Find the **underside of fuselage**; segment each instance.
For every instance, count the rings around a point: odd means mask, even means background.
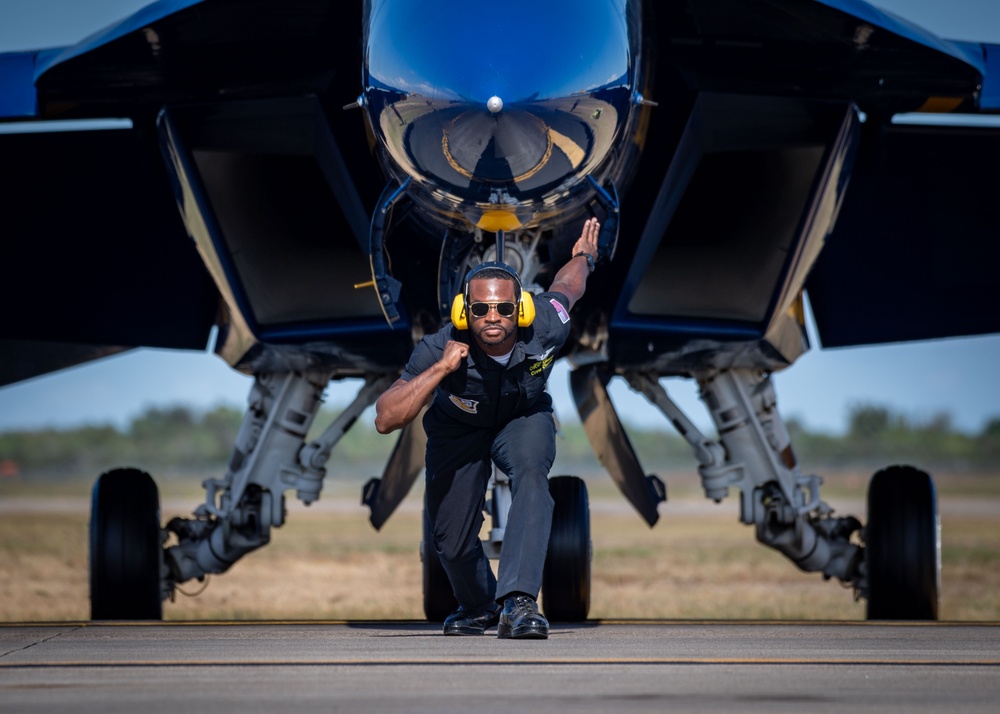
[[[442,0],[411,7],[389,0],[347,7],[302,0],[293,14],[265,0],[240,5],[241,26],[230,27],[233,2],[176,3],[67,52],[27,57],[38,76],[35,118],[131,117],[132,129],[62,136],[57,151],[77,168],[59,175],[60,191],[73,197],[74,209],[37,223],[30,210],[14,217],[15,263],[41,263],[55,248],[69,259],[50,268],[74,300],[44,293],[18,314],[3,336],[12,343],[89,341],[98,351],[136,345],[200,347],[217,324],[217,351],[232,365],[249,373],[323,366],[339,378],[398,369],[415,340],[447,321],[451,299],[469,267],[493,256],[496,231],[506,233],[506,258],[533,289],[545,289],[589,214],[615,226],[615,259],[602,261],[576,311],[573,336],[563,352],[577,363],[608,361],[624,369],[691,375],[733,365],[778,370],[806,351],[802,296],[808,286],[822,335],[844,344],[873,335],[866,316],[892,313],[899,325],[891,340],[997,328],[994,315],[964,316],[952,328],[943,314],[994,284],[965,250],[950,254],[963,276],[937,293],[932,322],[909,316],[908,305],[930,297],[898,296],[876,268],[887,256],[873,252],[866,284],[845,290],[821,259],[828,238],[876,245],[864,237],[867,206],[849,193],[851,172],[880,181],[870,144],[878,137],[902,133],[884,120],[946,94],[958,109],[974,104],[981,78],[958,58],[903,36],[865,31],[867,21],[812,2],[658,4],[617,1],[524,3],[501,15]],[[32,205],[53,143],[3,139],[8,164],[39,174],[9,197],[15,204]],[[129,256],[139,249],[157,251],[171,272],[129,269],[129,302],[113,299]],[[85,279],[73,270],[89,249],[106,255]],[[181,218],[169,201],[130,192],[170,184]],[[976,235],[980,211],[957,217]],[[107,179],[91,180],[96,150]],[[101,245],[79,230],[101,225]],[[953,177],[942,189],[960,195],[963,184]],[[121,175],[133,176],[126,191],[111,188]],[[855,305],[848,328],[840,304]],[[176,235],[194,237],[198,256]],[[176,291],[174,275],[196,290]],[[850,232],[836,231],[842,212]],[[142,210],[121,211],[124,200]]]

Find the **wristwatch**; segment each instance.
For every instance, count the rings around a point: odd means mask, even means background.
[[[587,262],[589,272],[592,273],[595,268],[595,262],[594,258],[591,254],[584,252],[580,252],[573,255],[572,258],[585,257]]]

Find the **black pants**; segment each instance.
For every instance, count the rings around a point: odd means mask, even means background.
[[[540,405],[537,409],[516,417],[499,429],[471,429],[463,426],[445,427],[437,420],[428,431],[426,470],[426,501],[436,548],[459,605],[469,608],[484,608],[514,592],[523,592],[538,598],[552,520],[553,502],[548,489],[548,474],[555,457],[555,425],[550,405]],[[493,462],[510,478],[512,501],[505,527],[497,580],[494,576],[480,540],[487,485],[492,472]]]

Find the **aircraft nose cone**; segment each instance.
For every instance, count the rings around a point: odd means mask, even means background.
[[[503,103],[502,99],[498,96],[494,95],[487,100],[487,108],[491,113],[496,114],[500,112],[503,108]]]

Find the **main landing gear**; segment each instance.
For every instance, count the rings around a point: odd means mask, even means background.
[[[331,377],[328,372],[263,374],[257,375],[249,397],[249,404],[225,478],[205,481],[207,497],[190,518],[174,518],[161,529],[157,488],[148,474],[134,469],[117,469],[101,475],[94,488],[90,532],[90,579],[91,615],[94,620],[122,619],[161,620],[163,600],[172,597],[178,584],[228,570],[238,559],[269,542],[271,529],[282,526],[286,517],[284,491],[294,489],[298,498],[308,505],[318,499],[331,450],[360,415],[395,380],[393,375],[368,377],[355,399],[316,441],[306,443],[305,438],[322,401],[322,394]]]
[[[876,473],[870,482],[868,496],[868,523],[865,529],[867,592],[867,619],[872,620],[937,620],[940,585],[940,528],[933,481],[928,474],[910,466],[893,466]]]
[[[631,385],[660,409],[692,447],[697,458],[705,496],[719,503],[734,486],[740,491],[740,521],[755,527],[757,541],[782,553],[803,571],[822,573],[825,579],[835,578],[853,588],[857,597],[866,598],[868,620],[937,620],[940,573],[940,534],[934,486],[929,475],[911,466],[894,466],[875,473],[869,485],[867,526],[853,516],[833,517],[833,509],[820,499],[820,477],[800,472],[785,428],[776,407],[776,399],[769,376],[751,369],[730,369],[699,379],[700,396],[708,407],[720,435],[718,442],[703,435],[673,402],[654,376],[634,373],[627,376]]]
[[[149,474],[135,469],[116,469],[100,475],[93,489],[90,529],[90,584],[92,620],[120,619],[157,620],[162,619],[162,598],[161,585],[165,569],[161,539],[158,489]]]

